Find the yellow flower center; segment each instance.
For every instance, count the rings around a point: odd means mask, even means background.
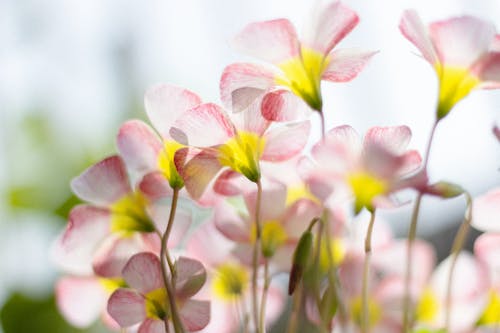
[[[436,295],[430,289],[426,289],[422,294],[416,309],[416,316],[417,320],[426,323],[432,323],[436,318],[438,314],[440,307],[439,302]]]
[[[379,304],[375,303],[377,302],[371,298],[368,298],[368,314],[367,319],[368,323],[367,327],[372,327],[378,323],[381,318],[382,314],[382,310]],[[350,303],[350,308],[353,320],[358,326],[362,325],[364,313],[363,312],[363,303],[361,297],[357,297]]]
[[[98,280],[101,285],[105,291],[109,294],[113,293],[116,289],[124,287],[126,287],[126,285],[125,281],[121,278],[98,278]]]
[[[181,177],[178,172],[174,162],[174,158],[175,154],[179,149],[184,147],[183,145],[175,141],[164,141],[164,149],[160,153],[157,161],[158,167],[169,182],[170,186],[175,189],[178,188],[182,188],[184,185],[183,179]]]
[[[354,174],[349,175],[347,180],[350,186],[355,198],[355,211],[358,212],[365,206],[369,211],[373,210],[373,199],[380,195],[386,194],[388,190],[389,185],[385,181],[374,176],[369,173],[365,172],[352,173]]]
[[[112,214],[111,223],[111,232],[119,232],[127,234],[134,231],[145,232],[151,232],[155,230],[154,226],[145,209],[146,199],[139,193],[135,193],[123,197],[114,203],[111,207]]]
[[[253,182],[257,182],[260,178],[259,160],[264,150],[265,144],[264,138],[260,137],[255,133],[242,131],[222,145],[218,147],[219,153],[219,161],[222,165],[227,166],[240,173]]]
[[[435,69],[439,77],[439,91],[438,114],[438,118],[440,119],[446,116],[454,106],[458,102],[469,94],[471,90],[475,88],[480,82],[479,78],[472,74],[467,68],[463,68],[448,66],[443,66],[440,64],[436,64]]]
[[[286,206],[288,206],[292,204],[301,199],[308,199],[314,202],[319,204],[320,203],[318,199],[313,195],[305,185],[306,184],[299,184],[297,185],[288,187],[287,190]]]
[[[158,288],[150,292],[145,295],[145,303],[146,317],[159,320],[163,320],[167,317],[170,317],[169,310],[168,300],[167,296],[166,289],[162,288]]]
[[[263,256],[267,258],[272,257],[277,249],[285,243],[287,239],[287,235],[285,230],[281,224],[277,221],[267,221],[262,224],[261,244],[262,252]],[[256,238],[256,229],[255,224],[252,224],[252,230],[250,238],[251,242],[255,242]]]
[[[500,325],[500,294],[492,290],[490,292],[489,299],[488,303],[485,309],[478,322],[478,325]]]
[[[322,238],[320,246],[319,263],[319,267],[321,272],[326,272],[330,269],[332,264],[336,266],[340,265],[343,260],[345,256],[346,250],[344,245],[340,239],[330,238],[329,244],[328,243],[325,238]],[[330,246],[328,250],[328,245]],[[331,263],[331,259],[333,262]]]
[[[227,263],[219,266],[214,274],[215,275],[212,283],[212,287],[215,295],[222,299],[231,301],[242,296],[247,288],[249,281],[248,271],[242,265],[231,263]]]
[[[314,110],[321,111],[322,107],[322,100],[320,87],[322,75],[329,63],[329,58],[314,50],[306,47],[301,47],[301,56],[290,59],[280,64],[279,67],[282,71],[283,75],[278,76],[275,80],[278,85],[286,86],[295,94],[300,97]]]

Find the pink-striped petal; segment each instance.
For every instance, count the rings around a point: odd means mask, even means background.
[[[222,144],[235,135],[235,129],[233,124],[224,110],[218,105],[211,103],[205,103],[185,112],[175,122],[170,131],[172,138],[182,144],[198,147],[208,147]]]
[[[172,196],[173,192],[167,180],[161,172],[156,171],[146,174],[140,181],[138,185],[139,191],[146,197],[149,202],[153,202],[166,197]]]
[[[285,211],[285,207],[287,194],[287,190],[285,184],[273,181],[271,182],[267,182],[262,184],[262,193],[260,203],[260,217],[261,221],[276,220],[280,219]],[[247,209],[252,220],[255,218],[257,199],[258,194],[256,188],[245,196],[245,201]]]
[[[304,44],[326,55],[357,25],[359,18],[356,12],[346,6],[339,1],[334,2],[329,4],[320,11],[316,15],[312,22],[312,28],[304,40]]]
[[[302,120],[310,113],[310,109],[304,105],[296,95],[287,90],[276,90],[266,94],[262,99],[261,108],[262,117],[270,121],[278,121],[280,122]]]
[[[131,289],[120,288],[111,295],[108,301],[107,310],[111,317],[122,327],[128,327],[139,323],[146,318],[145,298],[136,291]]]
[[[100,314],[104,309],[106,305],[106,294],[96,278],[88,277],[63,277],[56,283],[55,290],[56,302],[59,310],[66,320],[76,327],[82,328],[90,326],[93,322],[97,320]]]
[[[289,59],[299,56],[299,44],[296,31],[291,22],[286,19],[277,19],[268,21],[252,23],[248,24],[233,40],[234,47],[243,53],[253,56],[257,58],[274,64],[278,64]]]
[[[215,207],[214,216],[214,222],[217,229],[220,233],[229,239],[236,242],[249,242],[251,231],[251,224],[247,217],[242,215],[237,208],[224,201],[219,201]]]
[[[163,287],[163,282],[161,272],[161,266],[159,258],[155,254],[148,252],[142,252],[144,253],[139,253],[131,257],[125,266],[122,272],[122,275],[124,279],[130,287],[136,289],[144,295],[153,290]]]
[[[288,124],[269,130],[265,135],[265,147],[261,159],[265,161],[278,162],[284,161],[291,158],[302,151],[306,144],[309,138],[310,126],[310,122],[307,120],[298,123]]]
[[[200,97],[194,93],[186,89],[167,84],[159,84],[152,87],[146,92],[144,100],[145,104],[146,112],[152,124],[164,138],[170,138],[169,131],[175,120],[184,112],[198,105],[202,102]]]
[[[473,203],[472,210],[472,225],[476,228],[483,231],[496,232],[500,232],[500,188],[497,188],[481,196],[476,198]]]
[[[159,138],[149,126],[140,120],[130,120],[123,124],[120,128],[117,138],[117,144],[118,150],[128,167],[142,175],[146,173],[157,169],[158,156],[162,148],[162,144]]]
[[[234,196],[240,194],[249,186],[254,186],[254,184],[241,174],[231,169],[228,169],[221,172],[217,177],[213,186],[213,190],[219,194],[225,196]]]
[[[259,65],[247,63],[235,63],[226,67],[223,72],[220,83],[220,87],[221,99],[224,106],[234,112],[239,112],[245,109],[266,91],[274,85],[274,81],[275,73],[271,70]]]
[[[329,145],[333,145],[341,147],[350,154],[347,154],[352,157],[361,155],[362,146],[359,134],[349,125],[343,125],[334,128],[330,130],[326,133],[326,138],[325,142]],[[315,154],[313,149],[313,155],[321,165],[323,163],[317,158],[319,158],[318,154]]]
[[[329,55],[329,64],[322,76],[322,79],[334,82],[348,82],[355,78],[363,69],[369,61],[378,51],[365,51],[354,49],[342,49],[340,50],[333,50]]]
[[[262,98],[257,98],[249,105],[247,109],[241,112],[237,113],[233,113],[232,118],[235,125],[238,129],[243,131],[256,133],[260,137],[270,125],[272,123],[264,117],[261,112],[261,106],[263,102]]]
[[[308,199],[300,199],[287,208],[285,214],[283,218],[283,224],[286,230],[288,239],[293,239],[298,240],[313,218],[321,215],[322,210],[320,206],[316,203]]]
[[[187,300],[183,305],[180,310],[180,314],[181,320],[187,330],[192,331],[198,331],[202,329],[207,326],[210,320],[210,301]]]
[[[185,257],[181,257],[175,262],[176,274],[175,293],[177,298],[186,299],[196,294],[203,286],[206,280],[207,276],[206,271],[202,263],[197,260]]]
[[[391,127],[373,127],[368,130],[365,135],[364,139],[364,143],[365,147],[371,144],[375,144],[379,145],[383,147],[387,150],[394,154],[399,155],[404,153],[409,142],[412,134],[410,128],[407,126],[393,126]]]
[[[500,51],[496,52],[491,52],[486,55],[480,59],[478,63],[475,64],[472,70],[477,73],[481,81],[481,87],[491,89],[500,88]]]
[[[442,21],[432,23],[429,28],[431,38],[441,62],[449,66],[457,66],[463,68],[469,68],[475,61],[488,52],[491,43],[495,36],[495,28],[493,24],[471,16],[465,16],[461,17],[457,17]]]
[[[79,197],[84,200],[99,206],[108,206],[125,195],[131,192],[125,165],[122,159],[118,156],[111,156],[99,162],[85,170],[82,174],[75,178],[71,182],[71,187],[74,193]]]
[[[433,44],[429,36],[428,32],[426,28],[423,24],[418,14],[415,10],[406,10],[403,14],[399,26],[400,30],[405,37],[419,49],[423,56],[429,63],[433,65],[439,61]]]
[[[157,320],[149,318],[145,319],[147,320],[144,320],[138,329],[138,333],[165,333],[165,323],[161,320]],[[173,327],[169,322],[170,330],[171,331],[173,331]]]

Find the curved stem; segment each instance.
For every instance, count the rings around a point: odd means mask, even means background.
[[[302,284],[300,284],[294,294],[293,301],[293,306],[291,314],[288,325],[287,333],[295,333],[297,330],[298,319],[301,307],[302,299],[303,288]]]
[[[257,193],[255,213],[256,238],[253,250],[252,265],[252,308],[254,324],[256,329],[258,333],[264,333],[260,329],[258,297],[258,288],[257,284],[259,264],[259,255],[261,244],[261,230],[260,215],[260,211],[262,192],[262,186],[260,180],[256,182],[257,186]]]
[[[405,333],[409,331],[410,311],[412,311],[410,304],[410,288],[412,272],[411,260],[413,256],[413,244],[416,237],[419,211],[423,194],[420,192],[417,196],[412,214],[408,236],[406,265],[405,276],[405,285],[403,303],[403,332]],[[434,136],[439,120],[440,119],[436,119],[431,129],[425,152],[422,171],[426,173],[432,144]]]
[[[453,243],[451,253],[452,256],[446,291],[446,295],[445,302],[446,306],[445,321],[445,330],[449,332],[450,317],[451,299],[451,292],[452,288],[453,276],[459,254],[463,247],[465,243],[468,233],[470,229],[472,218],[472,199],[470,195],[466,193],[467,203],[467,209],[465,218],[458,231]]]
[[[175,278],[175,268],[172,263],[169,259],[168,247],[167,246],[169,234],[174,220],[177,206],[178,199],[179,189],[174,189],[173,195],[167,228],[162,238],[161,247],[161,254],[160,259],[163,279],[167,293],[174,329],[176,333],[184,333],[185,331],[180,318],[175,299],[175,289],[173,286]],[[168,263],[171,274],[171,279],[168,278],[168,274],[164,259],[162,258],[167,258]],[[165,325],[169,326],[166,318]]]
[[[371,242],[373,229],[375,218],[375,209],[371,214],[366,236],[365,239],[365,255],[363,275],[362,286],[362,309],[361,328],[361,332],[364,333],[368,332],[369,324],[369,317],[368,294],[368,283],[369,273],[371,254]]]
[[[264,286],[263,288],[261,301],[260,308],[260,314],[259,329],[261,332],[265,332],[265,321],[266,305],[269,287],[270,285],[271,279],[269,275],[269,264],[267,259],[264,264]]]

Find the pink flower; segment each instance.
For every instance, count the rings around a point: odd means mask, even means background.
[[[498,44],[499,38],[496,34],[495,27],[490,23],[474,17],[468,16],[457,17],[442,21],[431,23],[427,30],[414,10],[408,10],[403,13],[400,25],[400,29],[404,36],[418,48],[425,59],[434,67],[439,79],[439,96],[437,110],[438,119],[445,117],[456,103],[468,95],[473,89],[500,88],[500,48]]]
[[[359,19],[356,13],[340,2],[336,1],[329,4],[318,11],[312,20],[310,31],[299,41],[296,31],[291,22],[286,19],[278,19],[248,24],[236,37],[233,44],[242,52],[274,65],[274,69],[255,64],[239,63],[229,65],[224,71],[220,84],[222,101],[227,107],[237,111],[244,109],[251,100],[263,92],[277,86],[284,87],[303,100],[314,110],[322,111],[321,80],[337,82],[345,82],[354,79],[375,52],[368,52],[356,50],[332,50],[357,24]],[[292,110],[275,110],[264,107],[263,112],[269,120],[281,120],[294,118],[299,114],[287,112]],[[282,102],[288,100],[281,92],[274,96],[269,96],[273,99],[277,97]],[[274,111],[288,111],[285,113],[278,113]]]
[[[305,159],[301,161],[300,167],[305,180],[313,194],[324,201],[334,200],[330,203],[341,201],[350,196],[354,197],[355,203],[355,211],[358,212],[364,207],[372,211],[375,206],[390,206],[394,204],[386,197],[401,188],[417,185],[403,179],[420,166],[421,158],[418,152],[406,149],[411,137],[411,131],[407,126],[387,127],[373,127],[367,132],[362,143],[356,131],[347,125],[334,128],[327,133],[325,140],[316,144],[313,148],[312,153],[315,163]]]
[[[500,188],[496,188],[474,199],[472,207],[472,225],[476,228],[482,231],[495,232],[500,232]]]
[[[128,288],[120,288],[113,293],[108,302],[108,311],[112,318],[122,327],[129,327],[140,323],[138,333],[148,333],[161,332],[164,328],[164,322],[171,319],[168,297],[174,297],[178,307],[182,323],[188,331],[198,331],[205,327],[210,319],[210,305],[209,301],[192,300],[191,297],[197,293],[206,281],[206,273],[202,264],[196,260],[180,257],[176,262],[175,295],[168,295],[163,283],[160,260],[155,254],[144,252],[134,255],[130,259],[124,268],[122,274]]]

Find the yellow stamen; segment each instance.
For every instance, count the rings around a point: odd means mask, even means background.
[[[287,239],[287,235],[285,230],[279,221],[265,221],[262,226],[261,243],[262,252],[264,257],[268,258],[272,257],[277,249],[285,243]],[[256,229],[255,224],[252,224],[252,230],[250,238],[251,242],[255,242],[256,238]]]
[[[344,245],[340,239],[331,238],[329,244],[330,242],[330,249],[331,257],[333,260],[333,265],[338,266],[343,260],[345,256],[346,250]],[[328,252],[328,243],[324,237],[321,241],[320,250],[319,264],[321,272],[327,272],[330,268],[330,255]]]
[[[372,327],[378,323],[382,316],[382,310],[379,304],[377,304],[375,300],[369,297],[368,302],[368,328]],[[353,320],[358,326],[361,326],[363,317],[363,303],[361,297],[356,297],[350,305],[350,308]]]
[[[380,195],[386,194],[388,190],[388,185],[385,181],[374,176],[369,173],[365,172],[357,172],[349,175],[347,180],[350,185],[355,198],[355,211],[358,212],[364,207],[370,210],[373,210],[373,199]]]
[[[306,184],[298,184],[294,186],[289,186],[287,190],[286,206],[288,206],[292,204],[301,199],[308,199],[316,203],[320,203],[318,199],[313,195],[305,185]]]
[[[478,322],[478,325],[500,325],[500,294],[491,289],[488,303],[485,309]]]
[[[109,294],[113,293],[116,289],[124,287],[126,287],[126,285],[125,281],[121,278],[98,278],[99,283],[101,284],[105,291]]]
[[[159,320],[163,320],[167,317],[170,317],[169,310],[168,300],[167,296],[166,289],[162,288],[158,288],[150,292],[145,295],[145,303],[146,317]]]
[[[146,201],[144,197],[139,193],[135,193],[123,197],[114,203],[111,207],[112,214],[111,225],[111,232],[121,232],[125,234],[135,231],[146,232],[151,232],[155,230],[154,226],[145,209]]]
[[[175,189],[182,188],[184,185],[183,179],[181,177],[178,172],[174,162],[174,158],[175,154],[179,149],[184,147],[183,145],[175,141],[164,141],[164,149],[160,153],[158,157],[158,167],[169,182],[170,186]]]
[[[249,279],[248,272],[242,265],[231,263],[227,263],[219,266],[216,271],[212,284],[212,287],[215,295],[222,299],[231,301],[243,296],[244,293],[248,285]]]
[[[416,309],[416,316],[417,320],[426,323],[432,323],[436,318],[440,309],[439,302],[435,294],[432,290],[427,288],[422,294]]]

